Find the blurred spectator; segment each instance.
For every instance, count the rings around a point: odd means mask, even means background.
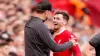
[[[7,22],[3,20],[0,20],[0,45],[5,44],[11,39],[10,35],[7,31]]]

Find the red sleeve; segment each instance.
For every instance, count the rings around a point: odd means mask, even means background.
[[[72,47],[73,52],[75,56],[82,56],[80,49],[78,45],[78,43],[76,46]],[[76,36],[72,34],[71,37],[77,38],[76,37]],[[77,42],[77,39],[76,40]]]
[[[78,43],[76,46],[72,47],[72,51],[73,50],[75,56],[82,56],[80,49],[78,45]]]

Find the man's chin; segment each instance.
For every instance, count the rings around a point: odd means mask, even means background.
[[[57,28],[52,29],[54,30],[55,33],[58,29],[59,28]]]
[[[58,29],[58,27],[54,27],[54,29]]]

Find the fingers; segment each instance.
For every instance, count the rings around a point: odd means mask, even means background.
[[[76,38],[71,38],[70,41],[72,41],[73,45],[74,46],[75,46],[79,43],[76,42]]]

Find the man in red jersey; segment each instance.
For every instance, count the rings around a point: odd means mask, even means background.
[[[61,44],[65,43],[65,42],[70,40],[71,38],[75,38],[76,39],[76,38],[72,33],[67,30],[66,31],[66,26],[68,22],[69,18],[68,14],[62,11],[58,11],[60,12],[56,12],[53,20],[54,26],[54,32],[55,30],[54,36],[55,38],[54,39],[56,43]],[[75,46],[74,46],[71,48],[67,50],[60,52],[55,52],[54,51],[53,56],[73,56],[71,55],[76,56],[82,56],[81,53],[80,49],[78,45],[78,44]],[[76,41],[77,41],[78,40],[76,40]]]

